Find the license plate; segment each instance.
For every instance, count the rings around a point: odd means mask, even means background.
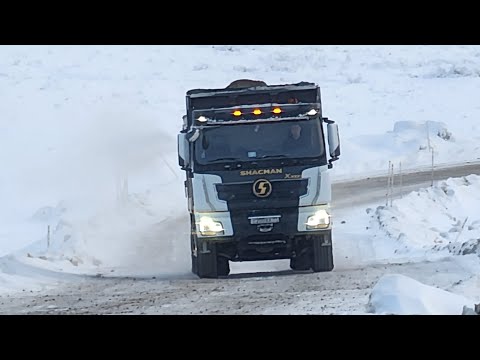
[[[250,223],[255,225],[262,224],[268,224],[279,223],[280,219],[280,216],[270,216],[268,217],[249,217]]]

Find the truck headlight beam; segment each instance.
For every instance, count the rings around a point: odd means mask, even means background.
[[[330,216],[327,211],[322,209],[322,210],[317,211],[314,215],[308,217],[307,219],[306,226],[307,230],[324,229],[329,227],[330,223]]]
[[[220,221],[215,221],[211,218],[207,216],[203,216],[198,223],[200,233],[204,236],[213,236],[224,235],[224,230],[223,225]]]

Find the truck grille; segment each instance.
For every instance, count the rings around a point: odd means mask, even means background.
[[[238,210],[271,208],[272,209],[290,207],[298,207],[299,197],[305,195],[308,189],[308,179],[290,180],[280,179],[282,180],[270,180],[272,187],[272,192],[267,198],[258,198],[253,193],[253,187],[254,181],[238,183],[228,183],[216,184],[219,199],[227,202],[230,211]]]

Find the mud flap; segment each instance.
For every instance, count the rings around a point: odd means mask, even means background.
[[[312,245],[313,247],[313,255],[312,268],[314,272],[325,272],[333,270],[334,266],[333,261],[333,252],[332,241],[331,230],[324,234],[321,238],[314,240]]]

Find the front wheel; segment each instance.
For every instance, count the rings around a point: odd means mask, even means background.
[[[217,253],[217,248],[216,244],[212,244],[207,242],[203,242],[198,240],[195,236],[193,242],[195,246],[192,245],[192,272],[201,278],[215,278],[228,276],[230,272],[229,262],[228,258],[221,256]]]
[[[228,276],[230,272],[229,259],[225,257],[217,255],[217,272],[218,276]]]
[[[290,259],[290,268],[293,270],[299,271],[303,271],[310,270],[311,268],[311,261],[312,263],[311,256],[311,248],[309,247],[304,247],[306,248],[302,248],[296,256]]]
[[[296,256],[290,259],[290,269],[300,271],[312,270],[315,272],[325,272],[333,270],[334,267],[333,262],[333,255],[331,229],[319,236],[308,242],[304,241],[297,249],[298,252]]]
[[[194,236],[195,235],[191,235],[191,272],[196,275],[198,275],[198,260],[197,253],[196,242]]]

